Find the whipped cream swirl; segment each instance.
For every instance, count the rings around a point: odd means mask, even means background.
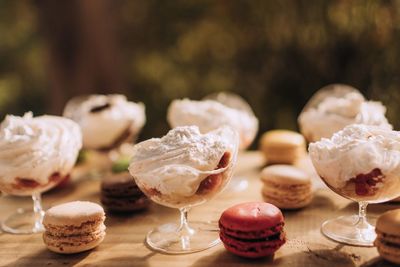
[[[82,130],[83,136],[83,146],[88,149],[105,149],[112,148],[123,135],[130,136],[134,136],[138,134],[144,125],[146,120],[145,113],[145,108],[143,103],[136,103],[128,101],[124,95],[92,95],[73,98],[67,104],[64,110],[64,116],[73,120],[79,124]]]
[[[213,100],[209,100],[195,101],[187,99],[180,100],[174,100],[170,105],[168,109],[167,119],[172,128],[180,126],[197,125],[202,133],[206,133],[216,129],[223,125],[229,126],[238,131],[240,138],[240,148],[243,149],[249,146],[254,139],[258,129],[258,119],[252,114],[246,111],[232,108]]]
[[[355,89],[345,93],[341,96],[326,94],[328,95],[319,102],[317,106],[306,108],[300,115],[298,120],[301,131],[308,141],[317,141],[323,138],[330,138],[332,134],[342,129],[346,126],[352,124],[362,124],[379,126],[391,130],[392,126],[388,122],[385,116],[386,109],[380,102],[370,101],[366,101],[362,95]]]
[[[219,128],[206,134],[201,134],[197,126],[184,126],[175,128],[169,131],[167,135],[161,138],[153,138],[135,145],[133,155],[129,169],[131,175],[147,188],[152,188],[164,195],[188,197],[195,194],[200,184],[207,176],[223,172],[228,167],[217,169],[218,163],[226,152],[231,153],[231,163],[235,160],[238,147],[238,140],[236,132],[229,127],[225,126]]]
[[[26,113],[23,117],[7,115],[5,119],[0,126],[0,184],[10,184],[15,183],[17,178],[33,180],[42,185],[47,184],[50,178],[54,173],[58,173],[62,176],[68,175],[75,163],[79,151],[82,145],[82,136],[79,126],[71,120],[62,117],[45,115],[33,118],[32,113]]]
[[[377,167],[385,176],[394,175],[399,176],[400,170],[400,132],[381,128],[381,127],[356,124],[345,127],[342,131],[340,131],[334,134],[331,139],[322,139],[318,142],[309,144],[309,153],[314,166],[319,174],[327,183],[335,188],[341,188],[345,186],[346,182],[353,178],[359,174],[367,174]]]

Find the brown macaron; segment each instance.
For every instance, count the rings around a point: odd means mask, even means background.
[[[101,186],[101,202],[106,209],[112,212],[133,212],[145,209],[149,206],[150,202],[148,199],[141,191],[130,174],[127,172],[121,172],[107,177],[102,181]]]
[[[394,209],[386,212],[379,217],[377,221],[375,230],[377,234],[376,239],[374,243],[381,257],[393,263],[400,264],[400,209]]]

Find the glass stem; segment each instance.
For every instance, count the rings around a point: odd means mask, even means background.
[[[188,224],[188,212],[190,208],[180,208],[180,225],[178,229],[178,231],[180,238],[181,244],[181,248],[184,250],[189,250],[191,249],[191,245],[190,243],[191,237],[195,232]]]
[[[180,225],[178,229],[179,233],[180,231],[182,235],[190,235],[194,234],[194,230],[191,228],[190,227],[188,223],[188,211],[191,209],[189,208],[181,208],[179,209],[180,213]]]
[[[33,211],[35,220],[34,231],[38,232],[43,230],[43,222],[44,212],[42,208],[41,198],[41,194],[40,193],[36,193],[32,195],[33,205]]]
[[[367,212],[367,208],[368,204],[367,202],[359,202],[359,212],[358,217],[357,228],[361,229],[365,229],[369,227],[370,227],[369,222],[368,224],[366,216]]]

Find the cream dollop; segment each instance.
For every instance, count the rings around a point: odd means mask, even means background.
[[[305,110],[301,113],[298,120],[301,131],[306,138],[310,141],[317,141],[323,138],[329,138],[336,132],[341,130],[346,126],[352,124],[362,124],[379,126],[389,130],[393,128],[388,122],[385,116],[386,109],[380,102],[370,101],[366,101],[362,95],[357,90],[346,92],[343,96],[327,96],[316,106]]]
[[[379,168],[384,175],[399,175],[400,171],[400,132],[386,129],[377,126],[373,126],[354,124],[346,127],[342,130],[334,134],[330,140],[324,138],[319,141],[309,145],[309,151],[310,157],[317,172],[327,183],[335,188],[341,188],[345,186],[346,182],[360,174],[365,174],[371,172],[374,168]]]
[[[187,99],[180,100],[174,100],[168,108],[167,119],[171,127],[174,128],[180,126],[197,125],[202,133],[206,133],[216,129],[223,125],[229,126],[238,131],[240,138],[240,148],[243,149],[249,146],[255,137],[258,129],[258,120],[254,115],[242,110],[231,108],[213,100],[209,100],[195,101]]]
[[[33,118],[32,113],[26,113],[23,117],[8,115],[0,125],[0,182],[6,184],[14,183],[16,178],[30,179],[35,181],[40,184],[46,184],[53,173],[58,173],[62,176],[68,175],[75,163],[79,151],[82,145],[82,136],[79,126],[72,120],[56,116],[52,116],[46,115]]]
[[[206,134],[201,134],[197,126],[185,126],[175,128],[169,131],[167,135],[161,138],[153,138],[135,145],[132,159],[129,168],[131,175],[137,179],[148,188],[154,188],[162,194],[173,196],[180,196],[187,197],[195,194],[201,182],[209,175],[223,172],[226,168],[216,169],[223,155],[227,152],[231,153],[231,160],[236,157],[238,144],[238,140],[236,132],[229,127],[224,126],[217,129]]]
[[[82,130],[83,136],[83,147],[90,149],[96,149],[111,148],[118,139],[128,131],[128,135],[134,136],[138,134],[144,125],[146,120],[144,104],[127,101],[126,97],[122,95],[91,95],[86,97],[74,98],[66,105],[64,112],[64,116],[73,120],[79,124]]]

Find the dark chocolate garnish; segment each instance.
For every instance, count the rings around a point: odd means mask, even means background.
[[[97,113],[109,108],[110,106],[111,108],[111,104],[109,103],[105,103],[105,104],[97,106],[94,107],[90,109],[90,112],[93,113]]]

